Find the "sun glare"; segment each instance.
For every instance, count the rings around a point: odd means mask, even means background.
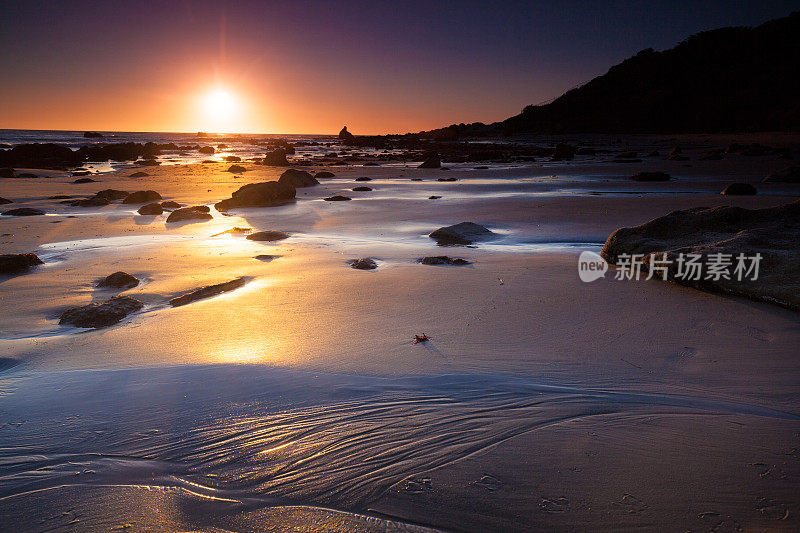
[[[236,96],[228,90],[222,88],[218,88],[210,91],[201,96],[200,101],[200,105],[202,112],[202,122],[200,126],[202,130],[224,133],[234,132],[238,130],[239,122],[240,102]]]

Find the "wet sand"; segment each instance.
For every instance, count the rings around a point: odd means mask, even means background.
[[[25,206],[44,209],[48,216],[0,218],[3,253],[35,252],[47,263],[26,274],[0,280],[0,433],[0,506],[18,530],[78,527],[105,529],[119,527],[215,530],[327,529],[335,531],[434,528],[450,530],[609,529],[617,527],[674,530],[796,529],[800,504],[796,489],[800,474],[799,322],[796,312],[655,281],[578,280],[576,259],[581,250],[597,250],[614,228],[641,223],[675,209],[710,205],[773,206],[797,199],[799,188],[759,183],[766,174],[789,163],[775,158],[739,158],[714,161],[616,163],[597,158],[572,162],[425,170],[399,166],[330,168],[337,177],[298,191],[297,202],[279,207],[240,209],[201,223],[165,224],[163,216],[139,216],[135,206],[68,207],[47,196],[91,193],[101,189],[156,190],[168,201],[212,205],[245,183],[275,179],[283,169],[244,164],[250,171],[232,176],[223,164],[147,168],[150,178],[128,178],[130,170],[97,176],[101,183],[74,185],[70,176],[2,180],[0,194]],[[94,287],[97,280],[120,269],[143,281],[123,294],[142,300],[146,308],[112,327],[92,332],[58,325],[60,311],[117,294]],[[438,247],[425,235],[438,227],[463,221],[480,222],[500,235],[474,247]],[[249,282],[235,291],[175,309],[167,300],[189,290],[242,276]],[[289,232],[287,240],[264,243],[221,232],[236,226]],[[727,198],[718,193],[732,180],[753,182],[763,195]],[[428,267],[415,261],[422,256],[443,254],[469,259],[471,266]],[[677,178],[667,183],[634,183],[625,178],[640,170],[665,170]],[[372,256],[380,266],[372,272],[350,269],[348,259]],[[354,198],[348,203],[321,200],[336,193]],[[414,345],[413,336],[424,331],[432,341]],[[351,192],[358,184],[373,187],[371,192]],[[262,254],[278,256],[269,262],[253,259]]]

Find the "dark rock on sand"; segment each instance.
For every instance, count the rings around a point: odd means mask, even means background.
[[[800,183],[800,165],[793,165],[769,175],[762,181],[766,182],[787,183]]]
[[[129,177],[134,178],[147,177],[151,175],[146,172],[142,171],[138,171],[130,175]]]
[[[720,194],[727,195],[757,195],[757,189],[752,185],[748,183],[736,182],[727,186]]]
[[[216,151],[215,150],[212,146],[203,146],[199,148],[198,147],[198,152],[204,154],[212,154]]]
[[[439,154],[432,154],[427,157],[417,168],[430,169],[441,168],[441,160]]]
[[[246,278],[238,278],[227,282],[213,285],[200,288],[170,300],[170,304],[174,307],[182,306],[196,301],[202,299],[208,298],[222,293],[231,291],[246,285]]]
[[[376,269],[378,265],[373,259],[367,258],[361,258],[359,259],[354,259],[348,262],[350,264],[351,268],[363,270],[369,270]]]
[[[78,184],[93,183],[98,181],[91,178],[80,178],[73,181],[71,182],[74,184]]]
[[[141,215],[161,215],[164,211],[162,206],[158,203],[150,203],[146,204],[139,208],[137,212]]]
[[[286,159],[286,150],[281,148],[280,148],[267,153],[262,161],[262,165],[273,166],[289,166],[289,163]]]
[[[279,178],[278,182],[291,186],[295,188],[300,188],[314,186],[319,184],[318,180],[308,172],[295,169],[289,169],[284,171]]]
[[[454,225],[440,228],[430,233],[429,236],[434,239],[441,245],[466,245],[490,237],[495,234],[488,229],[478,224],[471,222],[464,222]]]
[[[326,179],[335,177],[335,174],[331,172],[327,171],[320,171],[322,172],[318,172],[313,176],[317,179]]]
[[[2,216],[32,216],[43,215],[46,213],[41,210],[33,208],[17,208],[2,212]]]
[[[175,209],[179,208],[183,205],[179,203],[174,201],[165,201],[160,203],[161,207],[165,209]]]
[[[33,253],[26,253],[22,254],[4,254],[0,255],[0,274],[6,275],[22,273],[27,271],[31,268],[38,265],[44,264],[44,262],[39,259],[37,255]]]
[[[114,325],[130,314],[143,308],[143,303],[133,298],[125,296],[116,296],[103,303],[95,303],[83,306],[75,307],[66,310],[61,314],[59,324],[69,324],[77,327],[88,328],[99,328]]]
[[[13,203],[13,201],[2,197],[0,197],[0,205],[4,205],[6,204]]]
[[[616,264],[620,254],[642,254],[645,270],[650,261],[650,254],[657,254],[656,259],[662,259],[661,253],[666,253],[669,262],[668,280],[708,291],[725,293],[773,303],[800,310],[800,200],[783,206],[753,210],[736,207],[696,208],[673,212],[638,226],[618,229],[607,240],[600,255],[610,263]],[[700,280],[677,278],[678,257],[680,253],[702,255],[703,268]],[[712,254],[731,254],[730,280],[707,278],[707,266]],[[745,275],[740,281],[735,274],[736,258],[740,253],[748,258],[761,254],[757,281]],[[661,277],[660,273],[655,273],[654,277]]]
[[[372,181],[372,178],[368,177],[358,177],[353,181],[360,182]]]
[[[124,198],[122,202],[124,204],[137,204],[144,203],[155,202],[162,199],[161,195],[155,191],[149,190],[144,191],[138,191],[131,193]]]
[[[97,287],[106,288],[111,288],[125,290],[138,286],[139,280],[135,277],[123,271],[118,271],[104,278],[97,283]]]
[[[235,165],[235,164],[230,166],[227,170],[227,172],[236,173],[241,173],[246,171],[247,169],[244,167],[240,165]]]
[[[296,194],[295,188],[289,185],[275,181],[270,181],[245,185],[233,193],[231,198],[218,202],[215,206],[218,210],[223,211],[231,208],[242,207],[262,207],[276,205],[294,199]]]
[[[645,182],[659,182],[668,181],[671,179],[670,175],[664,172],[657,171],[653,172],[639,172],[629,178],[634,181]]]
[[[442,265],[459,266],[471,264],[471,262],[461,258],[451,258],[447,256],[426,256],[419,260],[420,264],[438,266]]]
[[[324,198],[325,201],[348,201],[352,199],[350,198],[345,196],[339,195],[335,195],[333,196]]]
[[[370,187],[366,186],[357,186],[352,189],[352,191],[359,192],[368,192],[374,190]]]
[[[289,234],[279,231],[260,231],[248,235],[245,239],[256,241],[271,242],[285,239],[289,237]]]
[[[193,207],[188,207],[184,208],[181,208],[171,212],[171,214],[167,217],[166,222],[169,223],[194,220],[199,221],[204,221],[213,219],[213,216],[209,212]]]

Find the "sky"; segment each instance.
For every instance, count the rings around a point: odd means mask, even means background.
[[[732,25],[756,25],[800,9],[799,1],[732,2],[728,1],[484,1],[273,1],[141,0],[66,1],[0,0],[0,128],[141,131],[209,131],[263,133],[336,133],[344,124],[355,134],[401,133],[430,129],[461,122],[495,122],[516,114],[526,105],[544,102],[607,71],[609,67],[645,48],[667,49],[696,32]]]

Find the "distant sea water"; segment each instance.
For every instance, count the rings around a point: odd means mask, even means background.
[[[268,149],[256,143],[277,139],[284,139],[292,143],[321,143],[310,146],[298,146],[296,157],[311,157],[334,151],[338,146],[338,138],[332,135],[262,134],[215,134],[199,135],[195,133],[99,131],[103,138],[84,138],[84,131],[0,129],[0,149],[28,143],[57,143],[76,149],[85,146],[132,142],[139,143],[153,142],[159,144],[173,143],[180,146],[191,145],[212,146],[216,149],[213,155],[199,153],[195,150],[183,151],[163,151],[158,158],[162,165],[194,163],[208,159],[221,160],[226,156],[235,155],[245,160],[255,157],[262,157]],[[87,162],[84,167],[94,171],[105,172],[136,166],[128,162]]]

